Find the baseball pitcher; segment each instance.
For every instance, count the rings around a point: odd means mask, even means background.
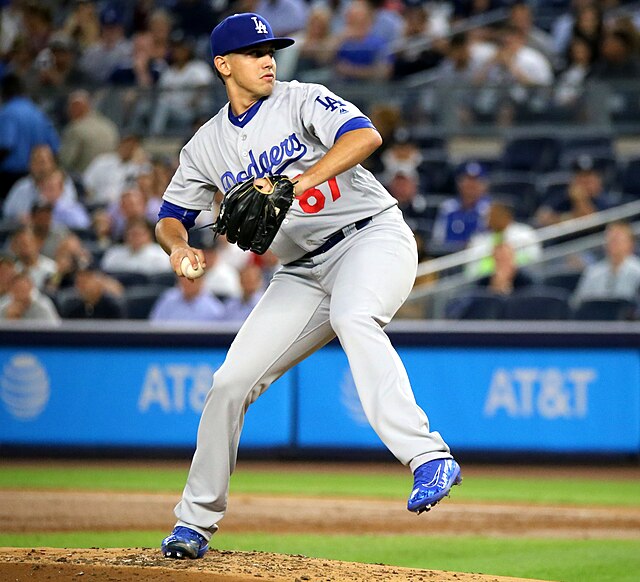
[[[416,243],[392,196],[360,163],[379,147],[382,139],[368,118],[354,106],[319,84],[276,81],[275,52],[294,43],[292,39],[274,37],[269,23],[258,14],[244,13],[227,17],[210,34],[215,68],[227,91],[228,103],[192,137],[180,154],[180,164],[166,192],[156,228],[156,238],[170,256],[171,266],[180,277],[186,257],[195,270],[205,268],[203,251],[189,246],[187,234],[199,212],[212,209],[215,190],[226,193],[215,229],[243,247],[262,253],[268,244],[284,266],[275,274],[269,287],[236,336],[208,394],[198,429],[197,446],[183,494],[175,509],[178,524],[162,544],[162,553],[169,558],[202,557],[226,510],[230,476],[233,472],[245,411],[279,376],[337,336],[345,351],[363,408],[372,427],[392,453],[413,471],[414,481],[407,509],[420,514],[439,502],[461,478],[460,469],[439,433],[430,430],[427,416],[417,405],[404,367],[383,329],[408,296],[414,282],[417,264]],[[256,207],[250,196],[261,201]]]

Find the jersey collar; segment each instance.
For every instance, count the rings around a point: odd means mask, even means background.
[[[263,102],[265,101],[266,97],[262,97],[247,110],[239,116],[235,116],[232,111],[230,103],[228,109],[228,117],[230,122],[234,125],[241,128],[245,127],[253,118],[255,116]]]

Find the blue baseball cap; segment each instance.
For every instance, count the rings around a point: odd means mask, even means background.
[[[487,173],[484,167],[479,163],[475,161],[469,161],[459,165],[456,171],[456,177],[467,176],[480,179],[484,179],[487,177]]]
[[[276,50],[291,46],[295,42],[292,38],[275,37],[268,21],[256,13],[241,13],[228,16],[214,28],[210,38],[213,57],[225,55],[239,50],[268,42],[272,44]]]

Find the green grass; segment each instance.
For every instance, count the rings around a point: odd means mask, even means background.
[[[624,540],[504,539],[484,538],[471,536],[435,537],[398,535],[380,536],[317,535],[231,534],[220,533],[215,538],[215,548],[223,550],[253,550],[304,555],[322,558],[440,570],[470,572],[572,582],[634,582],[640,569],[640,540]],[[93,532],[45,534],[0,534],[0,546],[37,547],[156,547],[166,532],[127,532]]]
[[[462,486],[454,489],[453,498],[462,501],[482,501],[619,506],[640,506],[640,483],[632,480],[610,480],[604,488],[602,480],[581,478],[516,478],[467,476]],[[48,467],[0,467],[0,488],[106,490],[181,493],[187,470],[174,468],[94,467],[73,467],[52,465]],[[360,497],[364,495],[377,498],[402,499],[408,492],[411,483],[409,474],[358,473],[356,468],[352,473],[338,472],[269,472],[240,469],[232,478],[232,493],[257,493],[277,495]]]

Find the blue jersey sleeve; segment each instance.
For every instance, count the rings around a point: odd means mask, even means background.
[[[187,230],[191,229],[195,225],[195,221],[200,212],[199,210],[186,209],[182,207],[164,200],[158,214],[158,219],[166,218],[168,217],[177,219],[184,225]]]
[[[363,117],[356,117],[347,121],[340,127],[336,133],[334,141],[337,141],[341,136],[350,131],[358,129],[366,128],[370,128],[375,129],[375,127],[371,121],[367,117],[361,116]]]

